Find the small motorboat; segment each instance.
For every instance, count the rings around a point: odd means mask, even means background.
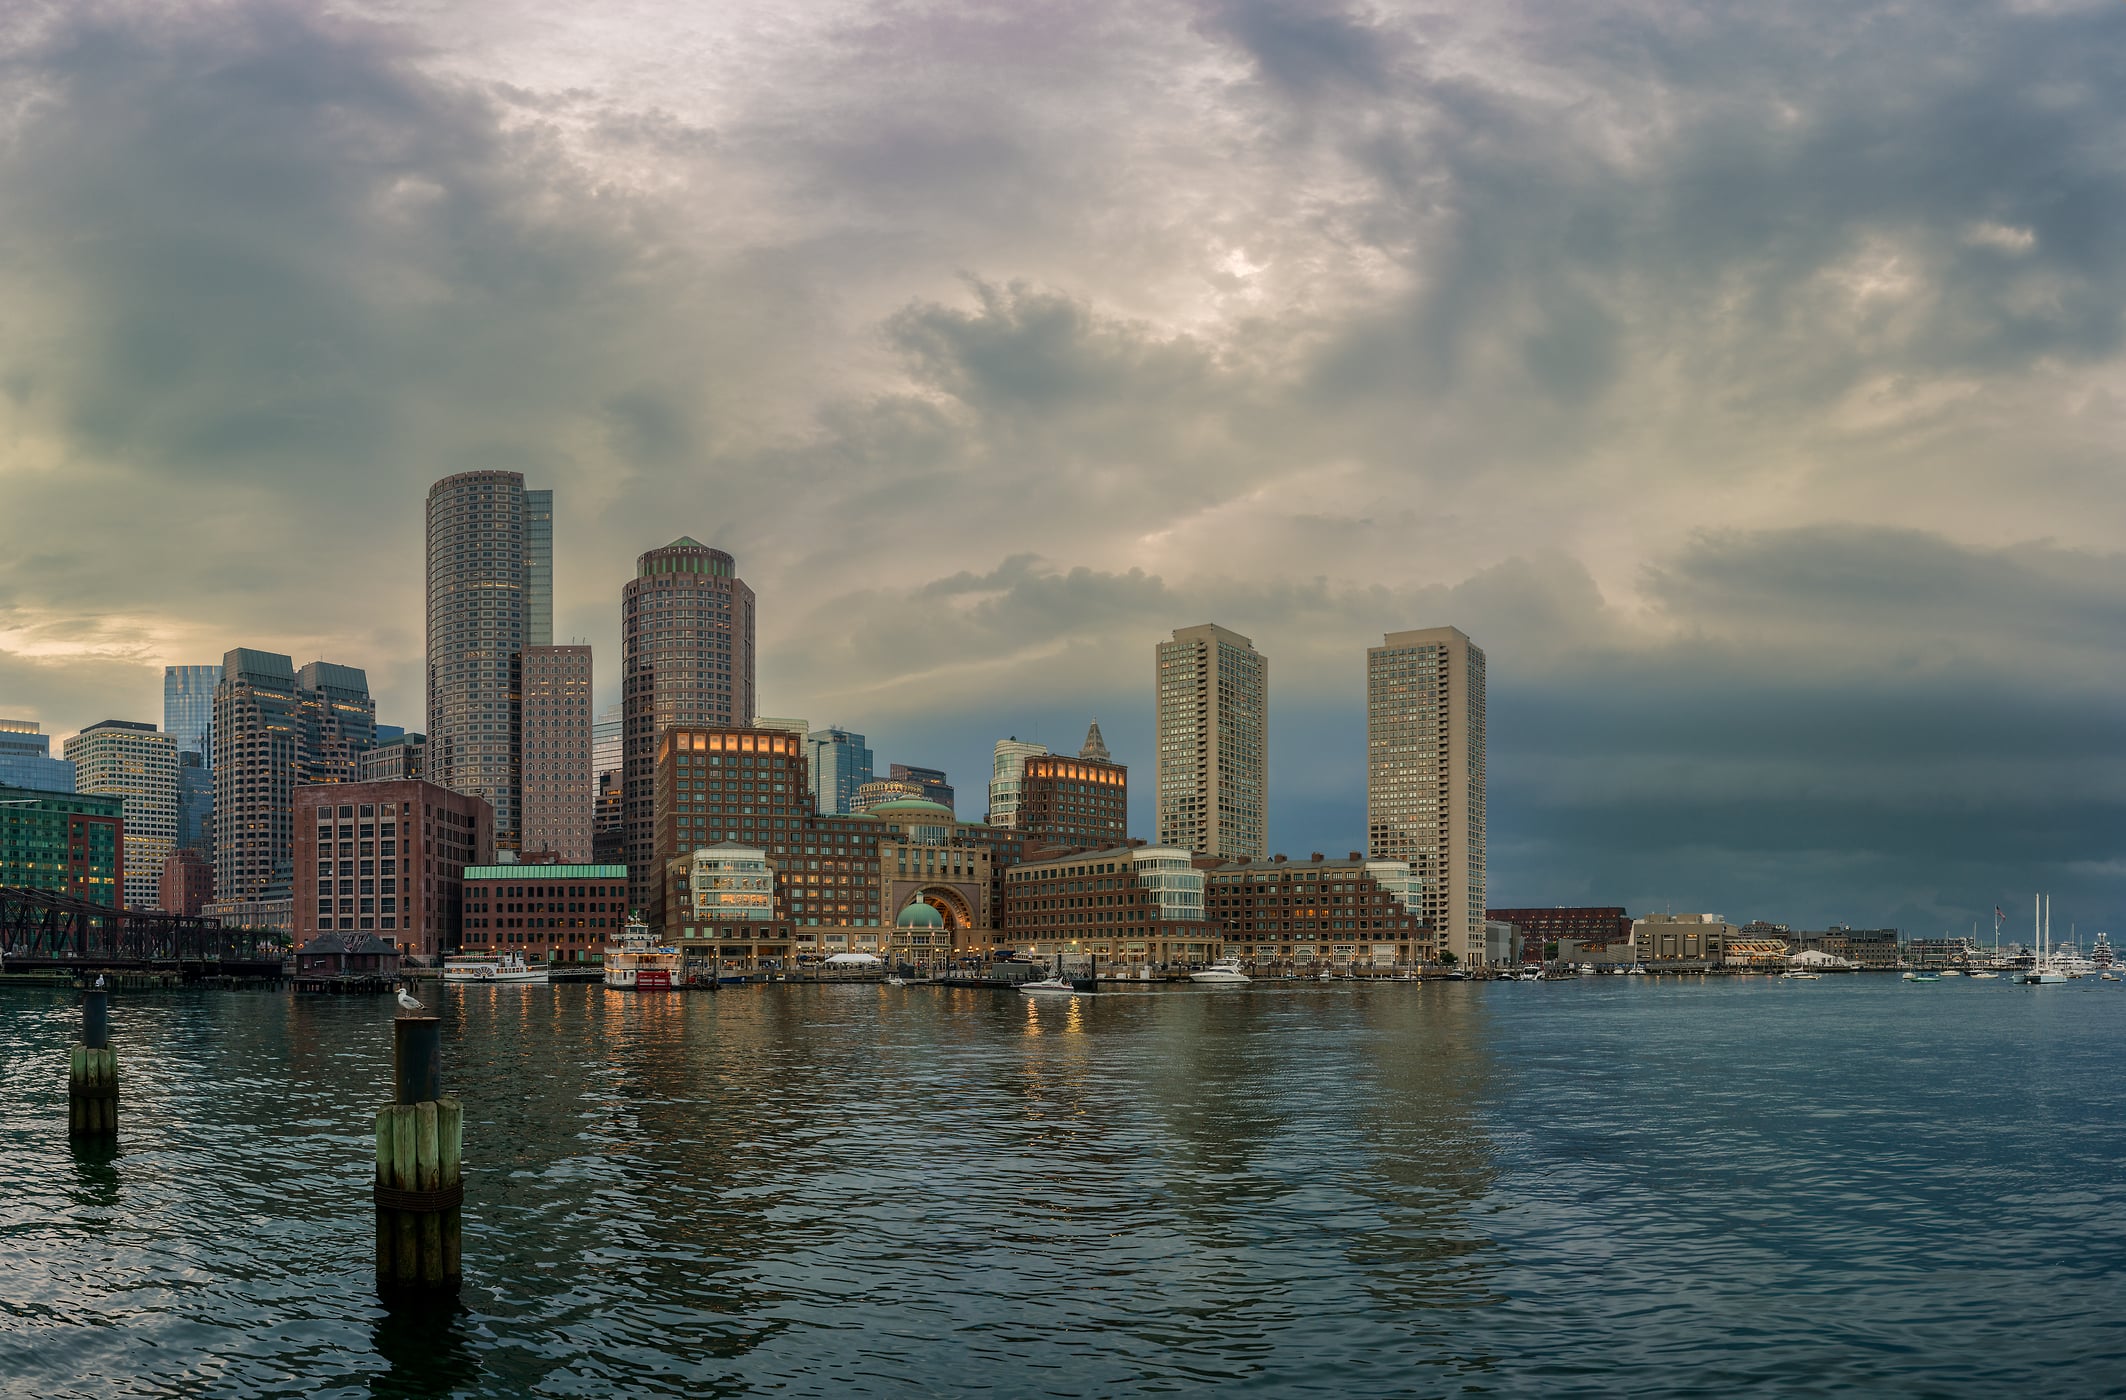
[[[889,974],[884,980],[883,985],[893,987],[904,987],[908,985],[906,979],[896,974]]]
[[[1018,988],[1021,993],[1034,996],[1047,995],[1077,995],[1078,991],[1070,981],[1053,976],[1021,983]]]
[[[1188,974],[1192,983],[1215,985],[1233,985],[1250,983],[1252,979],[1242,971],[1238,959],[1227,958],[1214,961],[1207,967]]]
[[[1781,980],[1821,980],[1821,974],[1811,971],[1794,969],[1781,973]]]

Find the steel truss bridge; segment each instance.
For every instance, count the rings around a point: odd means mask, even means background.
[[[118,909],[47,890],[0,887],[0,953],[9,969],[159,967],[254,976],[278,975],[281,955],[278,936],[271,930],[223,927],[217,918]]]

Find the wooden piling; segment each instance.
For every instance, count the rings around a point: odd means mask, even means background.
[[[69,1137],[91,1139],[115,1139],[117,1128],[118,1071],[115,1050],[109,1045],[108,992],[99,986],[86,991],[83,1000],[83,1039],[70,1047],[69,1080]]]
[[[395,1077],[398,1101],[378,1109],[375,1124],[376,1279],[381,1293],[455,1292],[461,1283],[462,1108],[457,1100],[440,1095],[440,1028],[434,1016],[401,1016],[394,1023]]]

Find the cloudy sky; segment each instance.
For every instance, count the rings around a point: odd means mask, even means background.
[[[421,500],[438,475],[504,466],[558,492],[557,631],[594,642],[613,699],[619,590],[637,552],[685,532],[732,550],[761,598],[763,710],[863,729],[886,760],[945,764],[977,814],[990,741],[1011,733],[1074,747],[1095,713],[1148,805],[1151,647],[1169,628],[1213,620],[1250,635],[1272,660],[1272,843],[1296,854],[1363,844],[1362,651],[1388,629],[1455,623],[1489,652],[1492,902],[1597,902],[1943,932],[2055,890],[2057,925],[2126,924],[2126,480],[2126,8],[2114,3],[1451,3],[700,4],[402,0],[334,4],[18,2],[0,8],[0,708],[63,734],[102,717],[159,718],[160,667],[248,644],[367,667],[386,720],[421,726]]]

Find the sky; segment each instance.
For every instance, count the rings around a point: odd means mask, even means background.
[[[617,698],[618,595],[638,553],[685,533],[730,550],[760,599],[760,709],[866,732],[879,758],[946,766],[978,817],[990,743],[1008,733],[1075,750],[1093,716],[1133,775],[1133,827],[1149,835],[1152,647],[1174,628],[1212,620],[1251,637],[1271,662],[1271,845],[1295,855],[1364,845],[1363,652],[1389,630],[1455,624],[1488,652],[1490,899],[1962,933],[2051,890],[2056,933],[2126,924],[2126,480],[2126,8],[2113,3],[1461,3],[700,4],[402,0],[325,4],[17,2],[0,8],[0,710],[63,734],[105,717],[160,719],[160,668],[248,645],[365,667],[385,721],[422,727],[422,505],[429,482],[458,470],[505,467],[557,492],[556,633],[597,647],[601,703]]]

